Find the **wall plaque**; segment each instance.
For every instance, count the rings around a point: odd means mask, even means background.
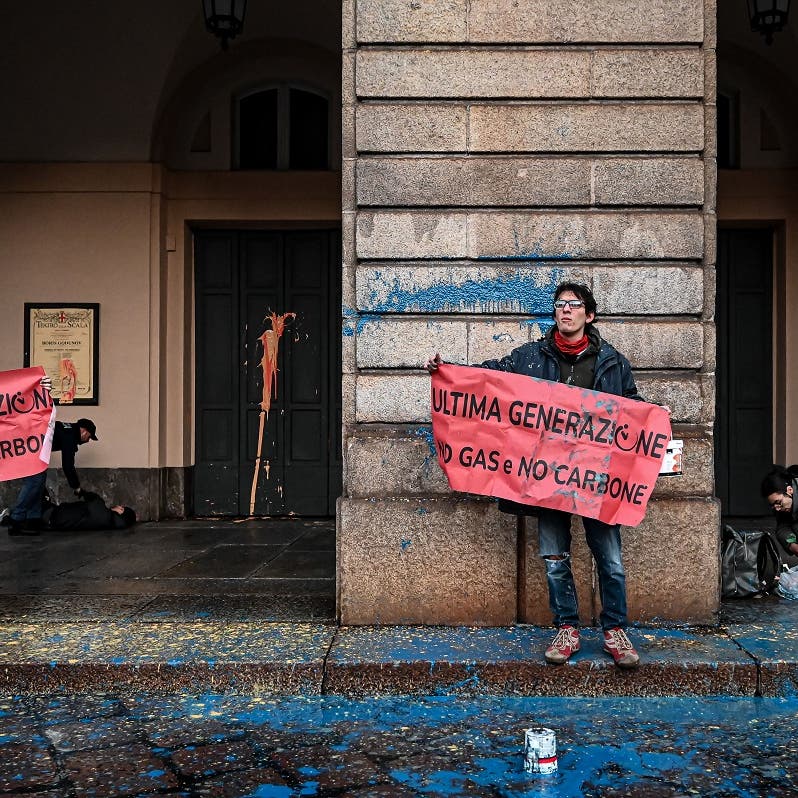
[[[98,405],[99,317],[99,303],[25,303],[24,366],[41,365],[52,380],[52,398],[59,404]]]

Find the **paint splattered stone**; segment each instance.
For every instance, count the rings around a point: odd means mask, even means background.
[[[350,695],[404,693],[427,694],[450,693],[464,694],[505,693],[524,695],[710,695],[714,694],[755,695],[757,687],[757,664],[722,633],[675,630],[635,630],[631,634],[640,647],[643,665],[633,672],[619,670],[602,650],[602,637],[597,629],[582,630],[582,649],[565,666],[555,667],[543,662],[542,653],[551,640],[552,630],[518,626],[507,628],[372,627],[344,627],[336,637],[326,663],[325,691]]]

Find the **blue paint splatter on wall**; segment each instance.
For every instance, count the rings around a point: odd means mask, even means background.
[[[409,434],[416,436],[425,440],[429,447],[430,453],[432,456],[437,457],[437,453],[434,441],[434,438],[431,426],[420,426],[416,427],[409,427],[408,430]]]
[[[431,285],[409,288],[399,276],[388,277],[380,271],[375,271],[367,283],[369,291],[366,301],[369,312],[375,313],[480,311],[485,312],[549,313],[553,290],[565,275],[562,269],[550,269],[544,280],[542,274],[526,270],[514,270],[507,274],[487,279],[469,278],[459,281],[453,269],[430,270],[432,274],[441,273]]]

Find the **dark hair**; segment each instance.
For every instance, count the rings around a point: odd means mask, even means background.
[[[137,518],[135,512],[132,508],[125,506],[121,516],[124,521],[126,526],[130,526],[136,523]]]
[[[765,498],[774,493],[783,493],[792,483],[797,470],[795,465],[787,468],[779,465],[775,465],[765,476],[761,484],[761,495]]]
[[[566,292],[572,292],[585,303],[585,310],[587,314],[596,314],[597,304],[590,288],[586,285],[574,282],[566,281],[559,284],[555,290],[554,299],[556,302],[560,295]]]

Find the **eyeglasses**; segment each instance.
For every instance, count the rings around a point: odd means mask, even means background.
[[[778,498],[773,501],[769,503],[772,509],[777,509],[781,507],[787,497],[782,493]]]
[[[561,310],[567,306],[568,306],[572,309],[577,309],[582,308],[585,304],[583,300],[578,299],[574,299],[564,300],[561,299],[554,301],[553,305],[555,309]]]

